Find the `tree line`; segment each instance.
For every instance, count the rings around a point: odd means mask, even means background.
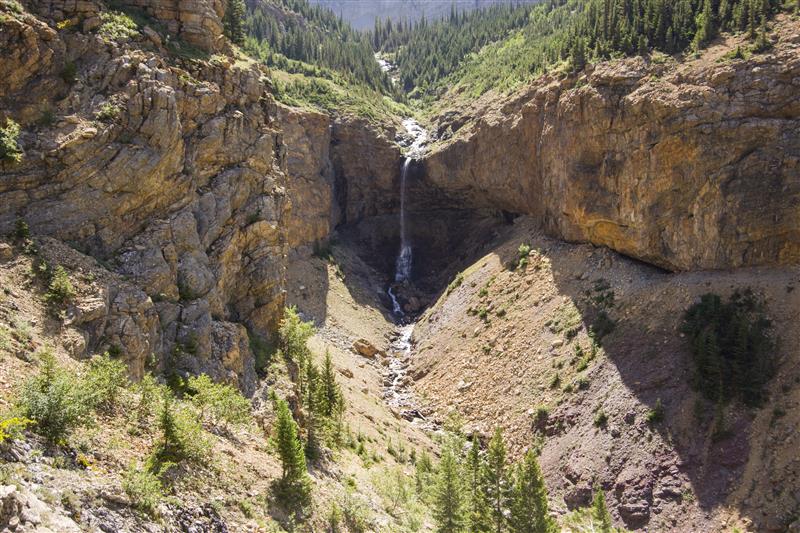
[[[462,453],[464,441],[454,436],[444,447],[436,474],[433,501],[433,515],[437,523],[437,531],[444,533],[498,533],[507,532],[530,533],[554,533],[560,529],[548,509],[547,491],[539,464],[536,450],[531,449],[515,464],[510,463],[502,432],[498,427],[483,452],[478,437],[473,437],[469,451]],[[588,519],[594,531],[609,533],[614,531],[603,491],[597,488],[591,509],[588,513]]]

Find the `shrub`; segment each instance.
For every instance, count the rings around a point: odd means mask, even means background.
[[[0,420],[0,444],[4,443],[4,442],[18,439],[21,435],[23,430],[34,422],[31,420],[26,418],[16,417],[11,417]]]
[[[595,342],[601,342],[603,338],[611,333],[615,329],[616,325],[615,321],[611,318],[605,310],[600,310],[590,326],[590,335]]]
[[[73,374],[58,367],[55,358],[48,348],[39,355],[42,365],[37,375],[29,379],[22,388],[19,407],[23,416],[35,421],[35,430],[52,442],[56,443],[63,440],[75,429],[85,422],[89,413],[89,408],[82,393],[79,382]]]
[[[76,293],[74,288],[65,269],[59,265],[53,270],[45,297],[47,302],[55,307],[60,307],[64,305],[74,298]]]
[[[15,222],[15,228],[13,234],[14,239],[19,242],[25,241],[30,238],[30,230],[29,226],[25,220],[19,217]]]
[[[608,415],[601,409],[596,412],[594,420],[594,425],[597,427],[606,427],[608,420]]]
[[[5,128],[0,128],[0,162],[4,162],[18,163],[22,160],[23,152],[18,142],[21,130],[19,124],[10,119],[7,119]]]
[[[68,84],[72,84],[76,82],[77,78],[77,66],[74,62],[70,61],[64,64],[64,66],[60,72],[60,76],[63,81]]]
[[[203,432],[202,427],[196,415],[187,409],[176,405],[175,399],[168,391],[163,394],[163,403],[159,422],[159,426],[162,436],[151,456],[148,470],[157,474],[163,474],[171,465],[186,462],[201,464],[208,456],[210,449],[210,444]]]
[[[647,422],[651,424],[655,424],[661,422],[664,417],[664,410],[662,402],[660,398],[658,398],[653,408],[648,411],[646,417]]]
[[[446,295],[450,295],[455,289],[461,286],[464,280],[464,276],[462,272],[459,272],[453,280],[448,286],[446,290]]]
[[[95,114],[95,118],[100,121],[109,123],[115,121],[119,116],[121,111],[119,107],[110,102],[106,102],[101,105],[99,110]]]
[[[692,385],[710,400],[726,402],[737,399],[750,406],[760,405],[766,397],[764,387],[774,372],[773,350],[775,345],[770,336],[771,323],[764,314],[765,303],[749,290],[742,292],[736,291],[725,304],[717,294],[706,294],[702,296],[700,302],[692,306],[684,316],[681,331],[687,335],[694,369]]]
[[[138,34],[138,28],[136,22],[130,17],[124,13],[116,11],[100,12],[101,25],[98,30],[98,34],[104,38],[110,40],[118,41],[130,39]]]
[[[134,507],[151,515],[155,515],[157,507],[163,496],[163,488],[160,479],[153,473],[136,465],[129,468],[124,475],[122,485],[123,489],[130,499]]]
[[[518,259],[516,267],[520,269],[525,269],[527,266],[529,261],[529,257],[531,249],[530,245],[524,243],[519,246],[518,251]]]
[[[239,425],[247,424],[251,419],[251,404],[239,391],[230,385],[214,383],[209,376],[203,374],[199,376],[189,378],[188,385],[192,403],[200,410],[201,418],[209,417],[213,425],[221,423],[226,426],[230,424]]]
[[[162,385],[158,384],[152,374],[147,373],[136,386],[136,390],[139,394],[139,401],[133,415],[138,426],[145,427],[155,412],[155,406],[159,396],[166,393],[166,388]]]
[[[88,370],[83,381],[84,394],[87,402],[92,408],[107,411],[111,411],[116,407],[120,392],[129,384],[126,365],[120,360],[111,359],[109,353],[92,357],[88,364]]]

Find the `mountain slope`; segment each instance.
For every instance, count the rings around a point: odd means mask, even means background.
[[[796,267],[671,274],[628,259],[603,248],[568,244],[541,236],[533,220],[520,218],[494,241],[488,254],[465,268],[458,283],[422,316],[414,329],[414,375],[419,396],[427,398],[440,421],[457,412],[463,419],[465,433],[476,432],[487,440],[496,425],[504,428],[514,457],[531,447],[541,447],[541,461],[553,506],[561,513],[590,502],[593,485],[604,487],[617,524],[648,531],[729,531],[737,525],[748,531],[780,531],[795,519],[800,464],[795,456],[796,436],[789,436],[798,423],[799,384],[798,331],[793,324],[800,311],[800,297],[795,289],[800,281]],[[680,329],[683,313],[705,293],[728,294],[748,287],[764,297],[779,343],[779,371],[769,385],[769,401],[756,410],[734,403],[720,410],[693,388],[689,342]],[[521,243],[533,250],[526,266],[510,271],[506,264],[517,259]],[[601,313],[608,332],[601,340],[589,331],[598,330]]]

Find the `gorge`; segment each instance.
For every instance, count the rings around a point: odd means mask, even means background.
[[[155,513],[135,507],[128,469],[147,463],[146,448],[162,437],[129,421],[144,394],[132,384],[116,414],[97,414],[95,424],[64,445],[45,442],[32,425],[17,439],[0,439],[0,527],[15,531],[289,531],[430,531],[436,528],[423,487],[434,485],[434,472],[419,472],[423,456],[439,457],[452,436],[476,438],[486,450],[495,428],[503,427],[510,462],[536,449],[555,521],[571,532],[598,490],[604,493],[615,526],[637,531],[796,531],[800,517],[799,409],[800,201],[800,20],[781,11],[770,24],[771,48],[740,58],[731,53],[746,45],[745,34],[726,34],[697,54],[618,57],[571,71],[554,69],[506,94],[492,90],[473,100],[407,114],[337,112],[286,103],[298,72],[280,72],[246,55],[223,34],[227,2],[194,0],[175,5],[155,0],[122,2],[0,1],[0,121],[4,143],[17,123],[20,158],[0,156],[0,370],[0,422],[10,419],[24,379],[38,373],[47,350],[74,375],[83,375],[91,357],[104,353],[123,363],[133,383],[150,376],[190,405],[190,377],[204,374],[243,393],[254,413],[246,428],[204,423],[215,460],[170,471]],[[710,292],[727,300],[749,288],[765,303],[777,365],[760,408],[711,400],[698,391],[684,315]],[[307,457],[315,504],[295,515],[280,505],[272,482],[285,476],[275,452],[276,398],[285,401],[305,442],[325,433],[305,399],[304,371],[327,356],[347,407],[338,423],[338,441]],[[285,359],[287,312],[309,323],[306,361]],[[61,308],[52,305],[56,266],[62,268],[73,290]],[[107,26],[113,7],[138,21],[128,32]],[[403,512],[393,500],[406,493]]]

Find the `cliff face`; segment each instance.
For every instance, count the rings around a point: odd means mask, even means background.
[[[0,18],[4,39],[0,70],[6,72],[0,105],[0,115],[21,123],[24,156],[20,164],[5,163],[0,189],[0,231],[9,232],[17,218],[27,221],[34,235],[47,235],[103,260],[109,269],[129,280],[123,291],[116,282],[109,285],[104,301],[85,317],[88,349],[117,349],[125,356],[133,375],[140,376],[151,353],[156,356],[156,367],[205,373],[238,384],[245,392],[254,389],[255,373],[246,327],[263,336],[270,335],[282,313],[287,245],[285,220],[290,206],[286,193],[285,151],[275,119],[276,108],[260,70],[217,55],[213,60],[187,61],[161,53],[156,39],[139,35],[128,42],[112,42],[94,34],[55,29],[44,20],[24,11]],[[68,314],[78,316],[85,303],[78,301]]]
[[[712,51],[679,67],[636,59],[601,64],[576,80],[547,77],[508,100],[443,118],[437,125],[440,133],[456,129],[456,136],[438,146],[426,161],[427,179],[467,205],[496,207],[538,217],[549,234],[573,241],[592,242],[671,270],[685,270],[793,263],[800,260],[800,102],[796,96],[800,90],[800,32],[795,25],[782,25],[777,33],[779,40],[771,52],[746,60],[722,60]]]

